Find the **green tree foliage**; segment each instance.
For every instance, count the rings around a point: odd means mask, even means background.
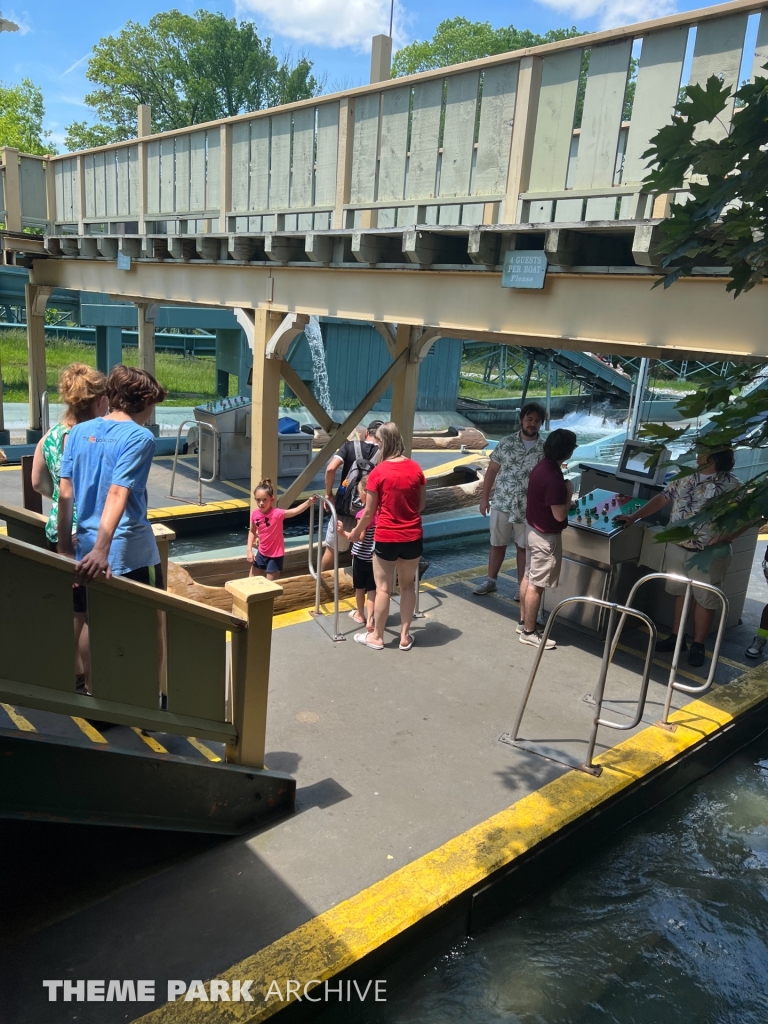
[[[392,78],[439,68],[492,55],[553,42],[577,36],[581,34],[576,28],[551,30],[542,35],[526,30],[518,30],[513,26],[493,28],[490,22],[472,22],[463,17],[457,17],[440,22],[431,40],[415,41],[395,53],[392,65]]]
[[[764,385],[768,380],[768,372],[763,365],[756,373],[754,366],[745,366],[728,379],[721,378],[706,388],[702,388],[678,401],[676,407],[685,419],[705,418],[706,422],[686,452],[681,455],[677,464],[681,477],[696,472],[695,455],[700,450],[716,451],[731,448],[763,449],[768,447],[768,389]],[[734,535],[747,528],[768,520],[768,472],[764,471],[736,489],[708,502],[699,514],[658,534],[659,542],[680,542],[695,536],[696,529],[710,522],[724,535]],[[676,429],[667,424],[646,424],[640,432],[644,438],[664,444],[680,440],[687,427]],[[705,563],[710,553],[702,553],[701,561]]]
[[[66,143],[69,149],[84,148],[137,136],[137,104],[151,104],[153,131],[166,131],[317,95],[319,85],[311,73],[312,63],[303,56],[294,63],[287,58],[281,60],[272,52],[270,39],[260,39],[253,24],[226,18],[223,14],[200,10],[192,16],[174,10],[154,15],[146,26],[129,21],[118,35],[105,37],[97,43],[88,62],[87,77],[98,87],[84,98],[100,117],[97,126],[75,121],[67,130]]]
[[[696,126],[717,121],[729,102],[730,90],[713,75],[704,86],[688,86],[671,124],[659,130],[645,155],[655,163],[645,182],[651,191],[663,193],[689,185],[689,201],[673,206],[669,217],[662,223],[664,264],[671,269],[662,282],[666,288],[698,266],[717,265],[730,267],[730,280],[726,288],[736,296],[763,281],[768,265],[768,78],[759,77],[752,83],[746,83],[734,94],[738,105],[729,134],[720,140],[695,139]]]
[[[56,149],[48,140],[51,133],[43,130],[44,107],[42,91],[25,77],[19,85],[4,86],[0,81],[0,147],[6,146],[16,148],[25,153],[32,154],[56,153]]]

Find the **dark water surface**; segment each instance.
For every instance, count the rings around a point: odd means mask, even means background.
[[[694,1024],[764,1024],[768,1019],[768,760],[768,736],[764,736],[706,778],[618,834],[602,856],[565,879],[547,895],[459,945],[431,965],[415,983],[396,992],[371,1015],[358,1018],[378,1024],[492,1024]]]

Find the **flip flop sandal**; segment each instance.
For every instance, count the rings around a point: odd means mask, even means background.
[[[368,642],[368,633],[359,633],[354,635],[354,641],[375,651],[382,651],[385,647],[375,645]]]
[[[399,643],[399,651],[409,651],[413,646],[415,639],[410,633],[408,637],[409,642],[407,644]]]
[[[351,610],[348,614],[350,618],[354,621],[359,624],[364,624],[365,620],[361,620],[357,618],[357,614],[356,610]]]

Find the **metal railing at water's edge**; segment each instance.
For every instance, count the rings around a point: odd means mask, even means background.
[[[227,762],[263,769],[274,598],[283,591],[279,585],[259,576],[225,583],[233,599],[233,614],[118,577],[96,579],[87,586],[91,695],[76,693],[72,589],[76,570],[74,561],[44,549],[44,517],[13,506],[0,505],[0,519],[6,522],[9,536],[0,538],[0,652],[0,700],[23,707],[100,720],[150,731],[159,731],[225,742]],[[167,693],[167,710],[160,710],[160,689]],[[231,661],[227,659],[228,634],[231,638]],[[165,650],[164,670],[159,656]]]
[[[183,428],[189,424],[197,425],[199,431],[198,438],[198,463],[197,467],[198,481],[198,503],[201,507],[206,504],[202,499],[202,484],[215,482],[217,475],[220,438],[219,432],[215,424],[194,419],[186,419],[179,424],[174,452],[171,479],[168,497],[175,500],[188,502],[189,499],[175,495],[174,488],[181,443],[181,435]],[[212,441],[212,469],[210,477],[202,477],[202,434],[205,429],[211,431]]]
[[[650,672],[656,640],[656,626],[646,614],[630,607],[591,597],[570,597],[560,602],[548,617],[512,730],[501,739],[514,745],[517,741],[523,717],[552,626],[561,610],[572,605],[582,603],[610,610],[599,676],[594,695],[596,709],[584,762],[578,766],[580,770],[598,777],[603,769],[593,764],[598,728],[603,726],[622,731],[634,729],[642,719],[650,678]],[[606,680],[614,649],[613,643],[617,612],[622,612],[621,624],[625,621],[627,615],[635,617],[648,627],[649,638],[635,716],[630,723],[618,723],[601,717]]]
[[[670,580],[685,584],[686,588],[678,633],[671,664],[663,715],[659,725],[672,730],[677,727],[668,721],[674,690],[694,695],[703,694],[711,687],[716,672],[721,644],[728,615],[728,599],[716,586],[671,573],[660,572],[646,575],[634,584],[627,598],[627,605],[631,606],[637,592],[641,586],[654,579]],[[677,673],[693,589],[707,590],[715,594],[721,602],[721,615],[712,655],[709,673],[706,682],[698,687],[677,682]],[[623,613],[614,637],[611,653],[612,660],[627,616]]]
[[[609,616],[598,682],[593,696],[596,709],[584,763],[578,766],[581,770],[593,775],[600,775],[602,768],[592,763],[599,725],[627,732],[640,724],[644,712],[657,633],[655,625],[647,614],[632,607],[637,591],[645,584],[653,580],[671,580],[686,585],[681,620],[671,664],[662,718],[655,725],[674,731],[677,725],[668,722],[674,691],[700,696],[711,687],[716,672],[722,639],[728,614],[728,600],[716,586],[671,573],[658,572],[646,575],[634,584],[624,605],[590,597],[573,597],[563,600],[554,608],[547,621],[512,730],[502,735],[501,740],[516,746],[524,714],[552,626],[562,608],[581,603],[609,609]],[[628,615],[640,619],[649,629],[649,638],[635,716],[629,724],[621,724],[600,718],[608,669],[614,657]],[[693,590],[698,588],[714,593],[721,601],[721,614],[708,677],[702,685],[691,686],[677,681],[679,658]],[[617,625],[616,617],[620,612],[620,618]]]

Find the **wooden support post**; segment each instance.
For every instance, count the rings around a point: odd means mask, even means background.
[[[228,230],[227,215],[231,208],[232,202],[231,196],[232,186],[232,124],[225,123],[220,126],[220,180],[219,184],[220,202],[218,232],[225,234]]]
[[[509,224],[519,222],[518,203],[520,194],[528,189],[542,75],[543,61],[541,57],[528,56],[521,59],[519,68],[506,194],[501,219],[502,223]]]
[[[157,303],[136,303],[138,315],[138,347],[139,367],[156,376],[155,323],[159,307]],[[157,435],[155,414],[154,409],[152,415],[146,426]]]
[[[45,166],[46,210],[46,215],[48,223],[47,228],[47,233],[52,234],[54,230],[57,217],[56,204],[55,170],[53,160],[47,159]]]
[[[147,143],[141,140],[150,137],[152,133],[151,122],[151,105],[141,104],[137,106],[138,166],[138,207],[136,211],[131,210],[132,216],[135,212],[138,222],[138,233],[143,235],[146,231],[147,191],[147,164],[148,148]]]
[[[306,408],[316,419],[321,428],[330,434],[340,425],[334,421],[320,404],[304,381],[298,375],[287,359],[283,358],[280,362],[280,372],[283,379]]]
[[[396,345],[396,358],[405,353],[408,359],[403,372],[394,380],[392,397],[391,418],[398,426],[405,445],[405,455],[410,458],[412,451],[413,435],[416,406],[420,361],[411,361],[412,354],[411,349],[421,330],[406,324],[399,324],[397,328]]]
[[[343,205],[350,202],[350,196],[354,127],[355,100],[351,97],[345,97],[340,100],[337,160],[336,191],[332,225],[334,229],[339,230],[345,227]]]
[[[78,218],[78,235],[83,236],[86,234],[86,226],[85,219],[88,213],[86,203],[85,170],[85,157],[79,154],[76,158],[77,174],[77,182],[78,204],[77,214]]]
[[[261,576],[226,582],[225,587],[233,596],[233,614],[248,621],[248,630],[232,630],[232,721],[237,731],[237,740],[226,747],[226,762],[263,769],[264,762],[273,611],[275,597],[282,593],[282,587]]]
[[[348,436],[352,429],[357,426],[365,415],[405,369],[409,353],[404,350],[396,359],[346,419],[330,437],[327,443],[319,451],[309,465],[304,469],[280,498],[279,506],[286,509],[301,493],[306,484],[310,482],[324,464],[326,460]]]
[[[253,359],[251,425],[251,492],[262,478],[269,477],[277,486],[278,466],[278,429],[280,382],[280,359],[266,359],[266,350],[271,337],[282,321],[282,315],[265,309],[258,309],[254,312],[253,337]]]
[[[167,590],[168,586],[168,574],[169,546],[170,542],[176,539],[176,532],[163,524],[157,523],[152,523],[152,529],[158,549],[162,568],[164,585],[163,589]]]
[[[41,399],[43,394],[47,389],[46,376],[45,329],[45,309],[52,287],[27,284],[25,290],[27,329],[29,397],[29,427],[27,431],[27,443],[36,443],[42,435],[42,420]]]
[[[20,183],[19,150],[11,147],[3,147],[1,151],[2,155],[2,162],[5,168],[4,175],[5,229],[9,231],[22,231]]]

